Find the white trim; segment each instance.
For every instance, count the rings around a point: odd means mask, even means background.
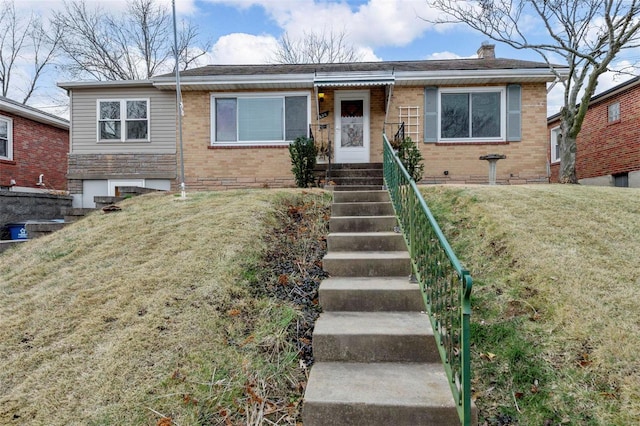
[[[550,161],[552,164],[560,162],[560,160],[559,156],[556,156],[556,147],[558,143],[558,136],[560,132],[560,126],[557,126],[550,129]]]
[[[272,140],[260,141],[226,141],[216,142],[216,98],[281,98],[284,104],[285,97],[306,97],[307,135],[308,137],[308,126],[311,121],[311,108],[310,97],[311,95],[309,91],[278,91],[276,92],[212,92],[210,95],[210,145],[222,147],[225,146],[231,147],[236,146],[288,146],[292,141],[285,140],[277,141]],[[285,116],[282,117],[283,132],[283,136],[286,137],[286,129]],[[239,126],[236,124],[236,131],[239,132]],[[282,113],[286,115],[284,108]],[[236,120],[239,118],[236,113]]]
[[[490,86],[486,87],[464,87],[438,88],[437,97],[437,109],[438,113],[437,120],[437,142],[501,142],[506,141],[506,123],[507,119],[506,102],[506,86]],[[442,138],[442,107],[441,102],[442,94],[459,93],[500,93],[500,137],[483,137],[451,138]],[[469,126],[473,125],[470,117],[469,122]]]
[[[150,104],[150,98],[102,98],[96,100],[96,138],[97,142],[102,144],[109,143],[125,143],[148,142],[151,140]],[[126,139],[126,124],[127,120],[126,113],[127,112],[126,103],[132,101],[146,101],[146,107],[147,137],[144,139]],[[100,139],[100,122],[103,121],[100,117],[100,102],[120,102],[120,116],[119,120],[121,124],[120,133],[120,139]],[[117,120],[103,120],[106,121],[119,121]]]
[[[0,120],[7,122],[7,156],[1,156],[0,154],[0,159],[9,161],[13,161],[13,120],[12,118],[0,115]]]

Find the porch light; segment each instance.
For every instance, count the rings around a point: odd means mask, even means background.
[[[318,94],[318,98],[320,102],[324,101],[325,93],[323,92],[319,92]]]

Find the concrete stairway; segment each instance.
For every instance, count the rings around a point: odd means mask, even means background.
[[[327,171],[327,180],[335,184],[334,190],[341,191],[381,190],[383,184],[383,167],[382,163],[345,163],[341,164],[331,164],[331,170]]]
[[[320,284],[319,299],[323,311],[316,323],[313,336],[314,364],[311,370],[304,399],[303,420],[305,426],[333,425],[459,425],[460,421],[427,315],[423,313],[424,307],[418,286],[409,282],[411,269],[409,256],[402,235],[393,231],[396,221],[387,191],[380,190],[358,191],[338,191],[339,185],[334,193],[327,252],[322,265],[331,276]]]

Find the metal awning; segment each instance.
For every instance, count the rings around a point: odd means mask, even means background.
[[[349,73],[316,73],[314,77],[314,87],[355,87],[378,86],[386,86],[395,84],[395,76],[393,71],[387,72],[371,72]]]

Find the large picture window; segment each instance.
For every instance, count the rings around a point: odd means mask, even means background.
[[[425,87],[424,124],[424,142],[486,142],[521,141],[521,88],[518,84],[509,86],[449,88]]]
[[[98,140],[106,142],[113,141],[149,141],[149,100],[143,99],[133,99],[129,100],[98,100]]]
[[[13,156],[12,150],[13,144],[12,137],[13,123],[10,118],[0,117],[0,159],[8,160],[12,160]]]
[[[440,94],[440,140],[446,140],[483,139],[481,140],[503,139],[503,91],[472,91],[466,92],[460,91],[448,92],[443,90]]]
[[[308,94],[304,93],[257,94],[212,94],[212,144],[247,144],[266,143],[270,144],[287,143],[299,137],[308,135],[309,111],[309,101]]]

